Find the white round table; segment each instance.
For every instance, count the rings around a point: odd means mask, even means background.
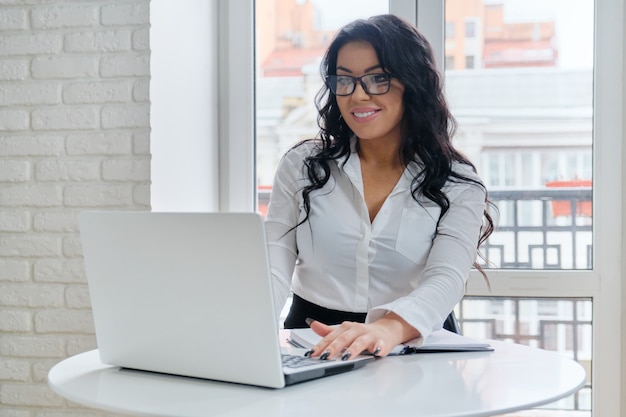
[[[214,416],[229,417],[269,416],[328,417],[392,417],[396,416],[465,417],[489,416],[530,408],[555,401],[577,391],[585,383],[585,371],[579,364],[556,353],[514,344],[489,340],[495,350],[491,352],[430,353],[382,358],[355,371],[303,383],[281,389],[272,389],[130,370],[102,364],[97,350],[86,352],[63,360],[51,369],[48,379],[50,387],[63,397],[86,406],[109,411],[145,416],[206,417]]]

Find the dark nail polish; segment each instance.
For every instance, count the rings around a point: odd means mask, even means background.
[[[307,318],[306,317],[305,322],[309,327],[311,324],[314,320],[311,318]]]
[[[376,357],[381,350],[380,347],[376,347],[376,348],[373,353],[374,357],[375,355]]]
[[[314,351],[313,349],[310,349],[304,353],[305,358],[306,357],[310,357],[311,355]]]
[[[330,352],[328,351],[326,351],[322,353],[320,357],[320,360],[324,360],[328,359],[328,358],[330,354]]]
[[[341,358],[342,361],[346,361],[347,360],[351,357],[351,353],[349,352],[345,352],[345,353]]]

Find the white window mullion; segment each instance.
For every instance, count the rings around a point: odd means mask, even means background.
[[[393,14],[403,18],[413,24],[417,24],[417,16],[418,0],[389,0],[389,12]]]
[[[443,72],[444,66],[444,24],[445,0],[389,0],[389,9],[391,13],[401,17],[418,27],[420,31],[429,41],[433,48],[438,68]]]
[[[444,69],[445,55],[445,0],[417,0],[417,26],[422,34],[426,36],[432,46],[435,56],[435,60],[437,64],[437,68],[443,73]]]
[[[219,61],[219,97],[217,109],[206,109],[219,111],[219,211],[250,211],[255,209],[255,175],[254,70],[255,66],[254,61],[254,0],[219,0],[218,6],[219,24]]]
[[[594,180],[593,195],[594,231],[594,269],[600,277],[600,291],[593,303],[593,385],[593,416],[618,416],[626,406],[620,399],[626,399],[623,380],[626,376],[623,367],[623,337],[624,325],[622,308],[623,292],[622,284],[623,274],[621,261],[624,251],[622,242],[624,213],[622,208],[623,200],[623,173],[622,169],[624,157],[623,147],[624,131],[624,77],[626,73],[624,66],[624,24],[626,19],[623,0],[596,0],[595,32],[594,99]]]

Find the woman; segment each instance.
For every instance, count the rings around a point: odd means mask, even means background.
[[[493,225],[486,208],[487,194],[471,163],[451,145],[455,123],[448,110],[431,48],[426,40],[413,26],[393,15],[382,15],[351,23],[341,29],[329,47],[321,66],[322,77],[327,81],[316,99],[320,129],[319,138],[302,142],[285,154],[277,170],[266,221],[276,306],[283,306],[291,289],[295,298],[285,322],[286,329],[309,326],[324,339],[308,353],[321,359],[340,358],[345,360],[366,350],[380,356],[387,355],[395,345],[420,337],[424,338],[441,327],[448,314],[462,298],[468,274],[475,261],[478,247],[491,233]]]

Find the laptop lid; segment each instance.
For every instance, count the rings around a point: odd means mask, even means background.
[[[86,211],[79,214],[79,223],[98,346],[102,362],[122,367],[247,384],[279,388],[286,384],[281,359],[263,220],[258,213],[174,213]],[[289,375],[287,384],[335,373],[317,371],[308,376]],[[355,363],[342,363],[343,371],[351,369]]]

